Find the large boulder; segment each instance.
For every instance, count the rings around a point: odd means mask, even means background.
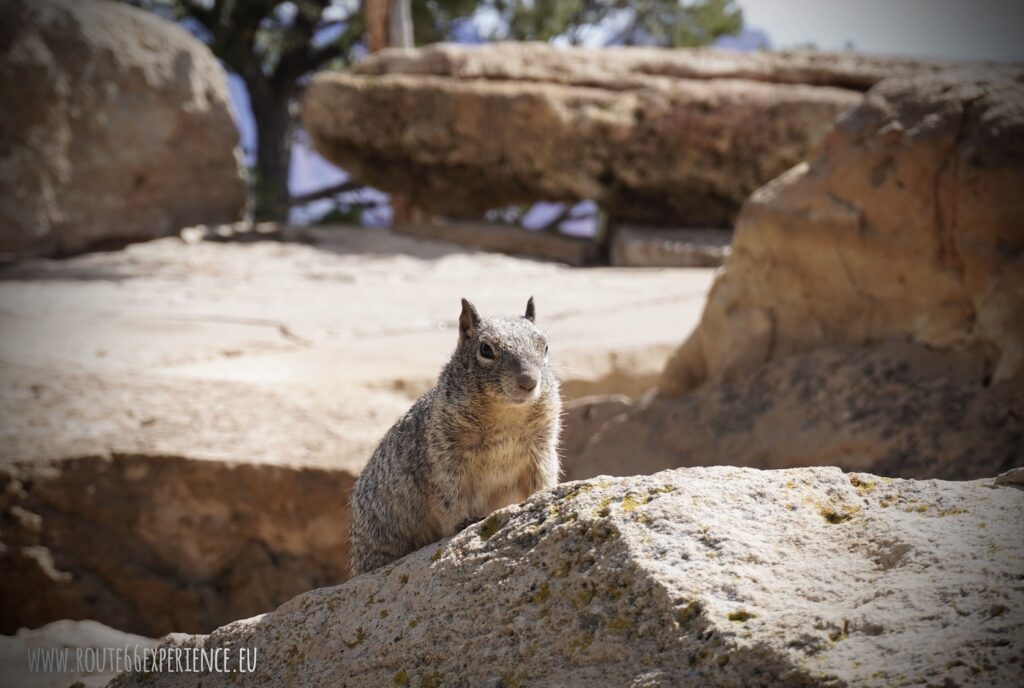
[[[230,624],[208,635],[170,638],[166,650],[230,648],[230,672],[121,674],[111,686],[498,686],[738,686],[1017,685],[1023,668],[1024,596],[1020,583],[1024,490],[1012,485],[1020,476],[964,483],[892,480],[826,468],[768,471],[722,467],[669,471],[651,476],[565,484],[501,511],[459,534],[346,584],[302,594],[273,613]],[[243,652],[257,659],[252,674],[236,670]]]
[[[364,183],[406,195],[421,207],[447,216],[480,217],[487,209],[535,201],[594,200],[616,220],[666,225],[729,226],[744,198],[756,188],[805,158],[821,141],[837,114],[859,102],[861,91],[888,70],[909,69],[911,64],[833,56],[723,54],[710,51],[616,48],[599,50],[559,49],[547,45],[509,43],[480,48],[440,45],[412,51],[384,50],[345,72],[316,74],[303,99],[303,122],[319,152]]]
[[[225,73],[208,49],[179,26],[123,4],[96,0],[0,0],[0,89],[5,95],[0,115],[0,252],[77,252],[97,245],[142,240],[170,234],[185,226],[206,222],[230,222],[244,214],[247,188],[237,152],[238,134],[231,114]]]
[[[989,69],[892,78],[875,86],[856,109],[840,117],[819,154],[809,163],[802,163],[754,193],[745,204],[737,222],[731,254],[710,293],[700,325],[670,360],[659,388],[663,396],[677,396],[702,385],[740,378],[767,361],[825,346],[871,345],[890,340],[910,340],[929,347],[961,350],[983,362],[975,381],[1005,381],[1024,372],[1024,151],[1024,69]]]
[[[619,396],[586,398],[566,405],[563,469],[566,479],[581,479],[603,474],[622,475],[646,474],[675,467],[721,464],[771,469],[825,465],[901,478],[976,479],[1024,465],[1024,377],[985,385],[982,362],[963,353],[943,352],[904,342],[871,347],[824,348],[765,363],[744,375],[672,399],[651,395],[634,402]]]

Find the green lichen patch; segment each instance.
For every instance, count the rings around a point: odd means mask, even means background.
[[[511,672],[503,674],[500,681],[501,688],[520,688],[521,682],[515,674]]]
[[[443,674],[439,673],[434,673],[422,677],[421,688],[439,688],[443,683]]]
[[[409,676],[407,672],[403,669],[395,673],[392,680],[393,685],[401,687],[409,685]]]
[[[860,496],[866,496],[874,491],[876,487],[875,483],[861,479],[858,475],[851,475],[849,478],[850,483],[856,490]]]
[[[703,606],[695,600],[691,600],[683,607],[677,610],[676,611],[676,621],[680,626],[684,626],[698,616],[703,609]]]
[[[650,496],[638,497],[629,493],[623,501],[621,506],[624,512],[629,513],[642,506],[650,502],[652,498]]]
[[[534,604],[542,604],[548,601],[551,595],[550,587],[548,583],[544,582],[534,592],[531,599]]]
[[[842,504],[838,505],[826,504],[820,504],[818,507],[819,512],[826,522],[833,525],[841,524],[851,519],[860,509],[849,505]]]
[[[443,555],[443,548],[439,547],[431,557],[431,562],[436,562],[440,560]]]
[[[578,653],[586,651],[592,643],[593,639],[593,634],[588,631],[584,631],[570,643],[570,652],[574,653]]]
[[[479,531],[480,539],[487,540],[494,536],[501,528],[501,524],[496,516],[490,515],[483,523],[480,527]]]
[[[589,605],[595,596],[596,592],[593,588],[587,587],[572,595],[572,603],[575,609],[579,610]]]
[[[756,618],[756,615],[743,608],[733,611],[728,614],[727,617],[730,621],[743,623],[752,618]]]
[[[561,501],[570,501],[574,499],[584,492],[588,492],[594,489],[593,485],[584,483],[564,495],[561,499]]]
[[[352,649],[362,644],[366,637],[365,630],[361,627],[359,627],[356,632],[356,636],[351,640],[343,640],[343,642],[347,648]]]
[[[626,633],[633,625],[633,620],[623,615],[620,615],[607,621],[607,626],[610,631],[617,633]]]
[[[409,624],[409,628],[414,628],[418,626],[421,622],[421,618],[417,616],[412,619]]]

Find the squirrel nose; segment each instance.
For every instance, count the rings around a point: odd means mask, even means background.
[[[529,372],[523,372],[518,375],[517,380],[519,387],[526,391],[532,391],[537,386],[538,380],[537,376],[533,373]]]

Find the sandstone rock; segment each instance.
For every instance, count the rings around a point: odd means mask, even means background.
[[[986,386],[979,382],[982,364],[968,355],[930,350],[907,343],[873,347],[825,348],[768,362],[733,380],[702,388],[676,399],[651,396],[633,404],[614,399],[581,400],[567,406],[563,469],[569,481],[603,474],[634,475],[685,466],[721,464],[773,469],[826,464],[893,477],[961,480],[995,475],[1024,463],[1024,377]]]
[[[711,291],[700,325],[669,362],[660,385],[663,396],[677,396],[704,384],[736,379],[767,361],[818,347],[873,344],[890,340],[911,340],[927,346],[966,351],[985,363],[976,381],[1005,380],[1024,373],[1024,160],[1024,69],[1009,73],[992,68],[886,80],[874,87],[856,109],[840,117],[816,159],[794,168],[752,194],[738,217],[730,258]]]
[[[267,611],[305,590],[347,579],[347,496],[357,473],[336,456],[339,435],[321,418],[277,395],[235,383],[178,382],[116,375],[60,374],[50,371],[44,379],[7,366],[0,392],[0,436],[4,448],[0,468],[0,632],[11,633],[20,627],[33,628],[57,619],[92,619],[127,631],[157,636],[173,631],[207,631],[236,618]]]
[[[231,116],[225,73],[209,50],[182,28],[148,13],[112,2],[61,0],[2,0],[0,7],[4,20],[0,33],[0,89],[5,93],[0,128],[0,252],[78,252],[98,244],[142,240],[174,233],[186,225],[236,220],[244,211],[247,189],[236,150],[239,137]]]
[[[157,640],[121,632],[93,621],[76,621],[60,620],[37,629],[21,629],[15,636],[0,636],[0,675],[4,680],[4,685],[13,688],[65,688],[76,681],[75,686],[104,687],[119,671],[124,670],[125,662],[121,660],[120,669],[115,668],[116,654],[118,650],[141,654],[146,650],[157,647]],[[29,653],[63,655],[67,656],[66,670],[57,670],[57,664],[50,665],[49,670],[42,670],[41,658],[35,669],[29,664]],[[106,659],[107,664],[99,664]]]
[[[858,70],[844,58],[797,58],[730,55],[701,51],[669,51],[645,49],[562,50],[539,44],[503,44],[479,49],[444,45],[413,51],[382,51],[344,73],[318,73],[304,96],[303,121],[318,151],[361,181],[388,191],[400,191],[421,207],[443,215],[479,218],[487,209],[535,201],[595,200],[615,220],[668,225],[727,226],[748,193],[806,157],[821,141],[836,115],[860,101],[860,87],[847,74]],[[830,73],[829,63],[846,76]]]
[[[169,647],[255,649],[259,659],[254,674],[121,674],[111,686],[254,686],[444,685],[449,686],[738,686],[1017,685],[1021,674],[1024,601],[1019,572],[1024,546],[1018,527],[1024,515],[1024,491],[988,480],[965,483],[891,480],[825,468],[765,472],[724,467],[670,471],[651,476],[565,484],[498,513],[446,541],[427,547],[379,571],[297,597],[273,613],[230,624],[209,635],[170,639]]]
[[[3,539],[0,603],[4,610],[2,631],[9,633],[22,626],[33,627],[58,617],[91,618],[135,632],[156,635],[179,630],[206,631],[232,619],[266,611],[306,589],[342,582],[347,576],[347,496],[355,477],[346,471],[191,459],[183,457],[138,454],[82,457],[49,464],[0,469]]]
[[[883,79],[896,75],[939,72],[961,66],[957,63],[898,58],[881,58],[852,52],[830,53],[813,50],[738,53],[731,51],[630,47],[562,50],[545,43],[506,42],[489,44],[484,50],[474,46],[436,44],[417,50],[392,49],[381,51],[356,66],[356,72],[371,75],[404,74],[479,79],[550,82],[560,84],[584,86],[605,85],[612,90],[627,90],[647,85],[651,76],[678,79],[734,79],[789,84],[807,84],[865,91]]]

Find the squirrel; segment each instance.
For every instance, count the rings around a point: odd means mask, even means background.
[[[545,335],[535,326],[535,304],[531,296],[522,317],[481,318],[472,303],[462,298],[457,348],[440,374],[436,386],[419,398],[385,435],[356,482],[351,495],[350,564],[353,575],[371,571],[424,546],[455,533],[500,508],[521,501],[534,492],[557,485],[560,468],[557,448],[561,424],[561,402],[558,382],[548,363],[548,344]]]

